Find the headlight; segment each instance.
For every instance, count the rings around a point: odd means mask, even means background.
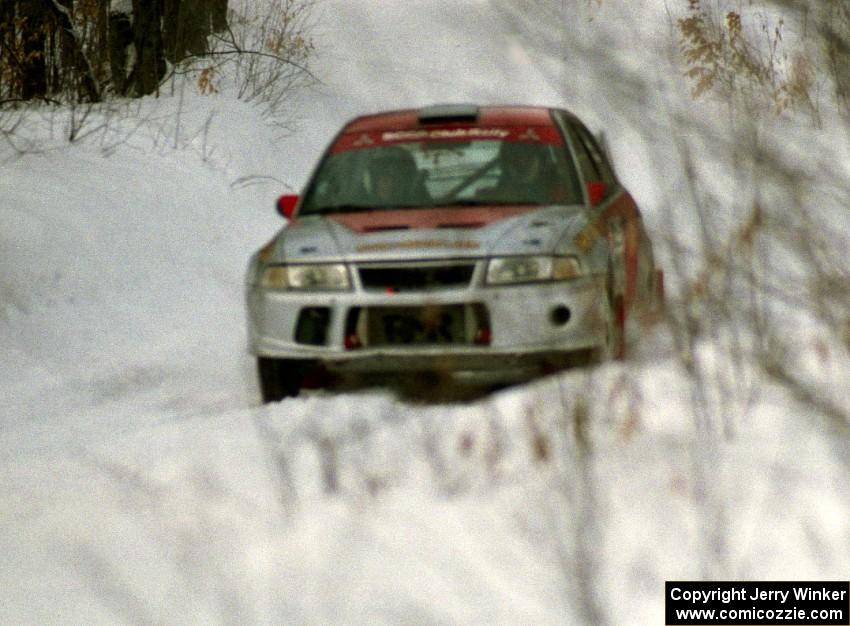
[[[556,280],[567,280],[575,278],[581,275],[581,266],[579,260],[573,256],[560,257],[546,256],[517,256],[515,257],[503,257],[490,260],[487,271],[486,280],[487,284],[506,284],[538,282]]]
[[[344,264],[307,264],[303,265],[278,265],[265,268],[261,280],[261,286],[265,288],[278,289],[307,290],[348,290],[350,286],[347,268]]]

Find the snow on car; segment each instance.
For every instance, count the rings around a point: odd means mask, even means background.
[[[626,319],[659,306],[663,283],[637,205],[617,178],[602,148],[581,121],[567,111],[540,107],[445,105],[362,116],[347,123],[325,152],[301,196],[285,195],[278,200],[278,209],[289,221],[278,234],[251,258],[246,278],[250,351],[257,357],[261,392],[266,402],[296,395],[304,385],[316,385],[347,374],[382,374],[439,371],[461,378],[515,380],[574,364],[623,356]]]

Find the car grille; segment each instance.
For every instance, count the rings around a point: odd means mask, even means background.
[[[473,263],[462,264],[383,266],[360,266],[359,271],[360,280],[364,289],[400,292],[432,291],[447,289],[464,288],[468,286],[472,278],[474,267]]]

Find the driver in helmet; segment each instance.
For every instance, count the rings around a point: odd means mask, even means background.
[[[416,192],[417,183],[420,179],[418,169],[412,156],[406,151],[402,149],[385,149],[382,154],[371,161],[368,167],[368,187],[376,203],[381,206],[407,206],[420,204],[421,200]]]
[[[509,202],[547,204],[555,201],[553,190],[555,186],[553,178],[548,170],[545,158],[545,148],[536,143],[504,142],[500,147],[497,163],[500,171],[498,183],[484,192],[487,199],[497,202]]]

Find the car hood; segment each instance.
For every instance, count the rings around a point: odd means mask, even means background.
[[[359,261],[456,258],[522,254],[549,254],[562,251],[558,248],[568,235],[577,233],[587,222],[584,208],[580,206],[512,207],[411,209],[400,211],[375,211],[327,216],[310,216],[293,221],[281,231],[271,249],[267,262],[275,263],[290,262],[335,261],[355,262]]]

